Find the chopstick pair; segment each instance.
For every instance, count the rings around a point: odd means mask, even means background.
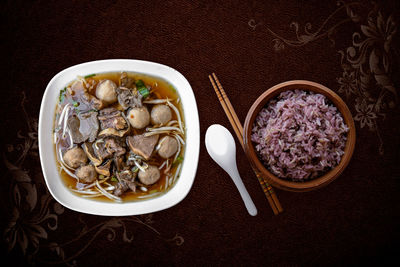
[[[244,151],[243,134],[243,128],[230,101],[226,94],[215,73],[211,73],[213,74],[208,76],[216,94],[217,94],[218,99],[221,104],[240,143]],[[283,209],[273,189],[257,171],[252,167],[254,172],[256,175],[265,195],[266,195],[268,201],[275,215],[282,213]]]

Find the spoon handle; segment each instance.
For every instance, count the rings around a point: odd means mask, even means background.
[[[235,163],[234,168],[231,168],[228,173],[236,186],[248,211],[248,213],[252,216],[258,215],[257,214],[257,210],[249,194],[244,185],[240,176],[237,168]]]

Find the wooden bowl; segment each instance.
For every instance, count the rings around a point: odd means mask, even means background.
[[[244,131],[244,143],[245,151],[253,167],[257,169],[262,175],[271,185],[284,190],[300,192],[313,190],[319,188],[328,184],[337,178],[342,172],[348,164],[352,156],[354,150],[356,138],[356,134],[354,122],[351,114],[348,108],[344,102],[336,93],[324,86],[314,82],[302,80],[294,80],[292,81],[284,82],[274,86],[266,91],[254,102],[249,111],[245,120]],[[279,178],[270,172],[263,164],[258,157],[251,139],[253,125],[256,117],[264,106],[271,100],[276,97],[282,92],[288,90],[294,90],[297,89],[323,94],[336,106],[342,115],[346,124],[349,128],[349,130],[343,156],[339,164],[333,169],[321,176],[314,179],[303,182],[299,182],[291,181]]]

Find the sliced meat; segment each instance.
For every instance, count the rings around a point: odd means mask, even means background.
[[[130,189],[134,192],[136,192],[136,183],[131,181],[126,181],[127,184],[129,188]]]
[[[89,159],[90,159],[94,166],[97,166],[101,164],[103,160],[98,157],[96,155],[93,148],[93,144],[88,142],[85,142],[82,146],[83,149]]]
[[[150,185],[155,183],[156,182],[160,179],[160,173],[159,168],[153,165],[149,165],[147,169],[144,171],[140,170],[138,176],[140,182],[146,185]]]
[[[94,153],[98,158],[102,160],[110,158],[115,155],[116,156],[120,156],[124,155],[126,151],[125,146],[125,144],[120,140],[113,137],[105,137],[107,138],[100,139],[95,142],[92,146]]]
[[[91,109],[100,110],[101,110],[104,105],[103,105],[102,101],[98,99],[94,96],[86,92],[82,95],[82,101],[86,103]]]
[[[123,108],[125,110],[131,107],[132,108],[137,107],[141,107],[143,106],[142,101],[142,95],[135,90],[132,90],[128,88],[124,87],[120,87],[116,89],[116,91],[118,95],[118,101],[119,103]]]
[[[120,171],[124,169],[125,165],[124,161],[123,160],[123,156],[118,156],[120,157],[114,157],[113,161],[117,171]]]
[[[118,179],[119,181],[116,186],[116,188],[113,193],[114,195],[119,196],[129,189],[133,191],[134,192],[136,192],[136,184],[134,181],[134,180],[136,177],[137,173],[134,173],[129,170],[125,170],[118,173],[117,174]]]
[[[126,72],[122,72],[120,78],[120,83],[121,87],[129,88],[133,88],[134,83],[134,79],[133,79],[129,77],[128,76]]]
[[[70,167],[75,169],[82,165],[84,165],[86,164],[88,160],[85,153],[81,148],[77,147],[74,147],[70,149],[63,155],[63,159],[66,164]]]
[[[104,159],[111,158],[113,154],[113,153],[106,149],[104,145],[105,144],[105,140],[103,139],[99,139],[95,141],[92,146],[95,156],[101,160],[102,162]]]
[[[93,142],[96,138],[99,127],[99,124],[97,119],[97,115],[98,113],[93,111],[89,111],[91,112],[81,113],[78,116],[80,123],[79,130],[84,140],[85,139],[90,141],[88,142]]]
[[[130,190],[131,189],[134,193],[136,190],[136,184],[134,181],[137,175],[137,173],[135,173],[129,170],[125,170],[121,172],[120,171],[119,176],[120,180],[122,180],[126,183]]]
[[[89,109],[94,109],[98,110],[102,109],[104,105],[102,101],[98,99],[94,96],[88,93],[88,91],[81,80],[77,80],[79,81],[75,81],[71,86],[71,89],[74,93],[73,100],[78,102],[79,104],[80,102],[79,110],[84,111],[91,110]]]
[[[122,180],[121,180],[116,184],[115,188],[116,186],[116,188],[113,193],[114,195],[119,197],[120,196],[126,191],[127,191],[129,187],[128,186],[126,182]]]
[[[123,143],[118,140],[114,138],[107,138],[104,145],[105,149],[110,153],[115,155],[116,156],[121,156],[125,154],[126,153],[126,149],[122,146],[124,146],[124,143]]]
[[[93,165],[85,165],[87,166],[83,166],[77,169],[75,173],[78,178],[79,178],[80,182],[87,183],[91,183],[95,181],[97,177],[97,174]]]
[[[83,114],[79,114],[77,118],[76,114],[69,117],[67,123],[73,142],[77,144],[84,142],[89,139],[90,142],[94,141],[97,135],[98,127],[98,122],[96,117],[98,112],[88,112]]]
[[[101,110],[98,117],[99,120],[101,125],[101,129],[113,128],[117,130],[121,130],[127,128],[127,125],[128,126],[126,121],[123,117],[120,111],[114,108],[108,108]]]
[[[137,173],[138,172],[133,172],[129,170],[124,170],[119,173],[119,178],[125,180],[134,181],[135,177],[136,179]]]
[[[141,135],[129,136],[125,139],[129,147],[132,151],[134,153],[141,156],[147,160],[148,160],[153,152],[155,146],[158,140],[159,135],[155,135],[146,137],[147,136]]]
[[[73,115],[69,117],[67,121],[67,126],[70,131],[69,134],[71,135],[73,142],[73,143],[78,144],[84,142],[87,138],[88,140],[88,136],[84,137],[80,131],[79,130],[80,126],[80,122],[79,118],[75,115]]]
[[[102,164],[98,166],[95,166],[95,169],[97,173],[103,175],[107,177],[110,176],[110,169],[112,161],[111,159],[110,159],[106,161]]]

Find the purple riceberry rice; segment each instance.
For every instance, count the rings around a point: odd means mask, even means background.
[[[324,95],[300,90],[289,90],[281,93],[277,98],[270,101],[258,114],[253,125],[251,139],[254,143],[257,154],[264,164],[272,173],[281,178],[300,182],[318,177],[338,165],[343,155],[347,137],[348,128],[338,110]]]

